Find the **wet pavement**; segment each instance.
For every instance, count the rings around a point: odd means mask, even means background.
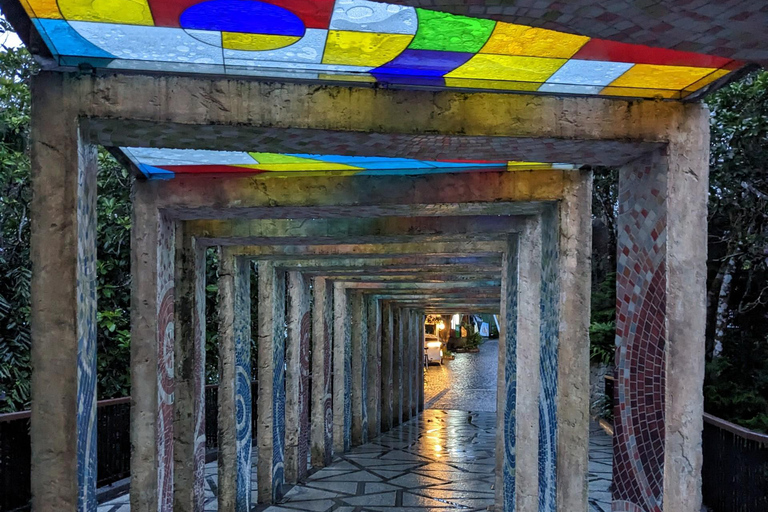
[[[335,459],[333,464],[312,474],[305,483],[291,487],[280,504],[270,506],[257,506],[254,510],[260,512],[371,512],[394,511],[417,512],[456,510],[471,511],[492,510],[494,495],[496,381],[498,340],[491,340],[482,345],[479,354],[456,354],[456,360],[429,367],[425,373],[425,399],[427,408],[422,415]],[[592,423],[590,433],[589,474],[589,494],[590,512],[609,512],[612,459],[612,439],[597,423]],[[215,461],[206,465],[206,511],[216,511],[217,469]],[[128,495],[98,506],[100,512],[125,512],[129,510]],[[254,494],[256,485],[254,463]]]
[[[454,360],[450,361],[446,360],[442,365],[430,365],[425,372],[425,408],[485,412],[496,412],[496,395],[498,356],[498,340],[487,340],[481,345],[479,353],[457,353]]]

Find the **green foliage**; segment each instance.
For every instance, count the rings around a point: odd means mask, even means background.
[[[607,274],[593,286],[591,301],[591,321],[589,330],[590,340],[590,356],[593,363],[612,364],[615,358],[615,331],[616,325],[615,321],[616,303],[616,276],[615,271]]]
[[[31,266],[29,260],[29,228],[30,222],[28,206],[31,196],[29,177],[29,159],[27,153],[30,97],[28,81],[34,69],[30,56],[25,49],[0,49],[0,412],[11,412],[23,408],[29,400],[30,358],[30,335],[29,331]],[[0,41],[6,39],[2,36],[9,26],[0,18]]]
[[[768,72],[758,72],[715,93],[706,100],[711,110],[710,200],[709,205],[709,275],[710,303],[708,309],[708,334],[710,354],[705,383],[705,408],[708,412],[747,427],[768,432],[768,338],[764,333],[768,320],[768,197]],[[722,339],[723,352],[716,357],[711,353],[718,313],[717,305],[726,263],[732,257],[735,262],[731,276],[731,290],[724,298],[727,307],[721,320],[724,327]]]

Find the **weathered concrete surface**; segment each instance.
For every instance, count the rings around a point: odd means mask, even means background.
[[[349,295],[351,350],[351,408],[352,412],[351,437],[352,446],[358,446],[367,442],[367,407],[365,401],[365,397],[367,389],[367,338],[368,334],[367,315],[365,308],[366,304],[362,290],[351,290]]]
[[[31,287],[31,359],[34,370],[31,381],[32,501],[36,510],[84,510],[95,504],[96,354],[96,283],[95,278],[96,238],[96,150],[86,134],[81,133],[69,98],[56,79],[36,78],[33,85],[33,101],[31,133],[31,177],[33,194],[31,208],[31,257],[33,268]]]
[[[381,428],[382,432],[387,432],[392,428],[394,421],[394,388],[393,375],[395,338],[394,334],[393,313],[391,302],[387,301],[381,301],[382,309],[381,362]]]
[[[174,510],[186,512],[198,512],[204,509],[204,479],[205,439],[204,404],[205,360],[205,251],[186,233],[183,222],[176,222],[175,277],[176,288],[174,318],[175,343],[174,424],[173,430],[174,440],[173,454],[174,460]]]
[[[403,341],[403,310],[396,306],[392,308],[392,325],[393,353],[392,368],[393,410],[392,427],[399,425],[403,422],[404,412],[404,368],[405,363]]]
[[[561,511],[582,510],[587,509],[588,484],[588,457],[590,409],[589,395],[589,332],[591,289],[592,207],[592,171],[573,173],[565,195],[559,204],[559,245],[560,321],[558,367],[558,392],[557,415],[558,426],[557,449],[557,507]]]
[[[367,301],[366,308],[367,316],[366,321],[368,334],[367,349],[367,367],[368,377],[365,383],[367,390],[366,402],[368,426],[367,439],[373,439],[381,433],[381,420],[383,403],[382,398],[382,312],[381,301],[373,295],[367,295],[365,299]]]
[[[517,512],[539,512],[538,481],[539,454],[538,450],[539,428],[539,391],[541,386],[540,359],[541,289],[539,285],[541,278],[541,222],[533,219],[520,236],[519,265],[517,274],[518,286],[517,349],[517,359],[516,372],[517,384],[515,426],[515,503]]]
[[[701,105],[689,105],[685,122],[676,127],[678,131],[671,141],[664,158],[655,157],[651,164],[658,172],[667,172],[667,255],[666,262],[668,274],[667,290],[667,349],[665,431],[664,512],[697,512],[701,507],[701,487],[703,408],[703,394],[706,310],[707,208],[709,176],[708,153],[710,132],[708,109]]]
[[[312,401],[311,426],[311,459],[313,467],[322,467],[331,463],[333,452],[333,413],[331,389],[332,385],[333,316],[333,284],[322,277],[315,277],[313,281],[312,334]]]
[[[285,278],[283,273],[277,271],[272,263],[267,261],[258,261],[258,296],[259,300],[258,317],[258,380],[259,398],[257,403],[258,415],[257,443],[259,452],[257,473],[258,477],[258,501],[262,503],[275,501],[281,497],[284,471],[285,402],[284,387],[284,356]]]
[[[78,114],[93,118],[152,122],[160,133],[170,125],[216,125],[239,128],[228,132],[245,131],[245,127],[324,130],[378,134],[410,134],[423,139],[424,135],[535,138],[551,137],[563,139],[663,141],[664,132],[659,129],[658,120],[671,118],[684,107],[674,102],[634,102],[615,99],[483,93],[467,94],[461,91],[439,91],[363,88],[355,86],[344,86],[197,77],[114,74],[88,75],[62,74],[59,80],[71,99],[81,99]],[[122,123],[123,130],[102,132],[111,144],[118,135],[127,136],[131,128]],[[315,150],[322,153],[322,143],[327,142],[320,136]],[[214,141],[197,140],[198,147],[205,147]],[[464,154],[467,159],[476,158],[470,154]],[[397,157],[404,155],[400,146]]]
[[[288,484],[303,480],[307,475],[307,462],[310,432],[309,415],[309,403],[310,397],[309,382],[310,332],[311,328],[309,279],[299,271],[289,271],[288,276],[288,288],[287,292],[288,304],[288,334],[286,350],[286,383],[285,422],[286,426],[285,445],[285,477]]]
[[[234,512],[236,507],[237,474],[236,405],[235,390],[236,376],[235,329],[234,325],[235,309],[235,259],[226,249],[219,250],[218,305],[219,337],[218,343],[219,357],[218,417],[218,483],[220,487],[218,495],[218,508],[223,511]]]
[[[351,339],[349,320],[350,313],[348,292],[346,288],[334,282],[333,293],[333,316],[334,320],[333,339],[333,447],[335,453],[342,453],[349,449],[351,432]]]
[[[131,280],[131,378],[132,397],[131,420],[131,509],[142,511],[166,510],[172,507],[172,462],[173,429],[172,392],[173,358],[174,250],[173,223],[158,211],[153,189],[142,187],[140,182],[134,182],[131,242],[131,275],[144,277]]]

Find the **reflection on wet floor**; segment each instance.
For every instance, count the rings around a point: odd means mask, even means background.
[[[431,410],[426,410],[420,418],[414,419],[379,437],[371,443],[355,448],[337,459],[334,464],[313,474],[305,484],[297,486],[287,493],[283,503],[267,508],[266,512],[291,511],[418,511],[456,509],[470,511],[487,510],[494,502],[495,413]]]

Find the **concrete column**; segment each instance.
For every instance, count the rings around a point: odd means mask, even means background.
[[[589,338],[591,283],[592,213],[592,171],[580,171],[568,174],[569,182],[564,188],[564,196],[559,205],[559,328],[557,410],[557,511],[584,510],[588,509],[588,462],[590,393],[589,386]]]
[[[346,452],[351,447],[351,425],[352,421],[351,394],[351,348],[350,313],[347,289],[341,283],[335,282],[334,287],[334,299],[333,303],[334,317],[333,343],[333,446],[335,453],[340,454]]]
[[[405,422],[411,419],[412,413],[412,394],[413,372],[412,335],[411,309],[402,309],[401,314],[401,327],[399,331],[401,340],[400,343],[403,355],[402,366],[402,391],[403,395],[402,402],[402,421]]]
[[[367,317],[366,321],[368,337],[367,345],[368,373],[366,385],[367,389],[367,399],[366,403],[368,422],[368,440],[373,439],[381,433],[381,422],[382,404],[381,389],[382,385],[381,374],[382,369],[381,338],[381,303],[373,294],[366,297],[367,303]]]
[[[218,446],[218,511],[245,512],[250,510],[251,495],[252,451],[251,342],[251,328],[250,261],[235,257],[227,247],[221,247],[220,252],[219,284],[218,288],[219,330]]]
[[[62,85],[63,77],[57,74],[41,74],[33,80],[31,140],[31,174],[33,194],[31,208],[31,259],[33,266],[31,286],[31,360],[33,365],[31,420],[33,507],[37,510],[92,510],[96,508],[96,194],[97,154],[85,131],[80,129],[77,116]]]
[[[351,436],[352,446],[358,446],[367,442],[367,409],[366,405],[367,399],[367,342],[368,344],[366,303],[365,298],[361,290],[351,290],[350,295],[350,311],[351,343],[352,352],[351,361],[352,379],[351,400],[352,415]]]
[[[425,337],[424,327],[426,316],[423,311],[420,311],[418,318],[418,349],[419,371],[419,411],[423,412],[425,408],[425,384],[424,375],[425,369],[423,361],[424,357]]]
[[[616,433],[614,437],[614,510],[656,510],[683,512],[699,511],[701,505],[701,441],[703,402],[702,389],[704,373],[705,303],[709,127],[707,108],[691,103],[674,123],[668,146],[621,169],[619,188],[617,283],[617,391],[619,402],[615,417]]]
[[[417,329],[418,325],[418,315],[416,310],[412,309],[410,317],[411,332],[411,340],[410,344],[412,361],[411,366],[411,416],[415,418],[418,414],[419,383],[418,378],[420,374],[419,365],[422,361],[418,349],[419,334]]]
[[[133,279],[131,285],[131,394],[132,398],[131,419],[131,509],[142,511],[171,511],[173,506],[173,423],[174,271],[174,224],[157,210],[155,189],[150,183],[135,181],[133,185],[133,211],[131,241],[131,275],[144,277]]]
[[[393,363],[394,356],[393,349],[394,345],[393,320],[393,309],[390,302],[382,300],[381,328],[381,431],[386,432],[392,429],[394,418],[393,400],[394,402]]]
[[[177,221],[175,229],[175,305],[175,365],[173,446],[174,464],[174,511],[193,512],[202,512],[204,507],[205,421],[204,405],[205,361],[205,301],[206,263],[205,252],[186,231],[185,222]]]
[[[393,350],[392,373],[393,410],[392,423],[393,427],[399,425],[403,422],[403,406],[404,394],[403,390],[404,376],[403,328],[402,317],[403,310],[398,307],[392,307],[392,328]]]
[[[331,283],[322,277],[316,277],[313,284],[312,331],[312,384],[311,455],[313,467],[323,467],[331,463],[333,454],[333,424],[332,387],[332,343],[333,321],[333,288]]]
[[[259,457],[257,466],[258,502],[267,503],[279,500],[282,496],[282,486],[284,481],[285,405],[285,333],[284,329],[285,311],[285,275],[274,267],[274,263],[267,261],[258,261],[258,383],[259,387],[257,440]]]
[[[286,353],[286,414],[285,476],[287,482],[294,483],[305,479],[308,471],[307,465],[309,445],[309,402],[310,398],[309,381],[310,334],[311,326],[309,279],[297,271],[289,271],[288,276],[288,335]]]

